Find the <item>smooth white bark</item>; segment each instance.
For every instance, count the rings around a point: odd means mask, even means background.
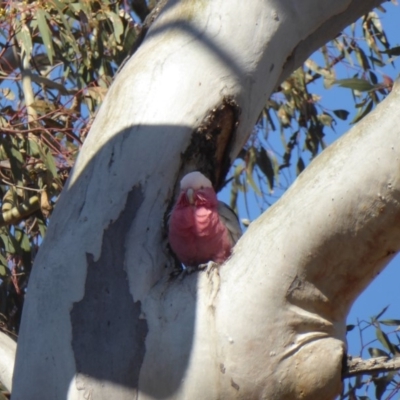
[[[188,362],[182,349],[180,361],[188,364],[176,398],[311,399],[332,399],[340,392],[342,362],[345,349],[345,325],[347,312],[357,296],[385,266],[400,248],[400,115],[396,111],[400,104],[400,84],[387,100],[346,135],[320,155],[301,175],[280,201],[253,223],[238,244],[232,259],[217,272],[201,273],[192,279],[197,281],[195,324]],[[189,300],[183,294],[179,297],[169,284],[158,289],[165,307],[160,314],[170,322],[169,331],[164,320],[157,322],[147,338],[151,341],[142,370],[142,386],[149,395],[142,398],[160,398],[161,394],[153,388],[168,387],[174,374],[159,359],[171,359],[180,353],[175,347],[165,356],[176,330],[174,326],[185,327],[186,306],[168,312],[170,303],[188,304]],[[191,283],[176,283],[186,289]]]
[[[233,99],[242,112],[231,144],[215,142],[220,155],[229,147],[232,159],[243,144],[267,98],[282,77],[337,31],[380,1],[320,1],[224,0],[212,1],[170,1],[148,33],[148,37],[116,79],[96,119],[56,209],[45,240],[35,261],[21,327],[12,399],[129,399],[136,395],[139,399],[330,398],[340,387],[340,365],[343,354],[344,318],[351,302],[388,258],[376,267],[382,249],[396,251],[397,230],[390,241],[384,234],[386,227],[374,216],[381,207],[395,214],[398,210],[377,197],[378,192],[386,199],[396,199],[396,155],[382,145],[380,158],[388,152],[394,165],[390,176],[388,169],[370,178],[375,186],[373,195],[363,181],[365,153],[349,153],[359,148],[358,139],[331,148],[303,174],[288,195],[251,227],[238,246],[237,255],[218,272],[195,274],[182,280],[169,280],[172,261],[166,247],[164,218],[179,174],[213,163],[215,155],[192,151],[191,158],[179,156],[192,144],[194,130],[227,99]],[[197,131],[198,145],[208,144],[210,132]],[[365,167],[372,174],[389,164],[374,162],[374,168]],[[368,151],[372,145],[360,134],[360,140]],[[385,238],[383,244],[377,232],[378,226]],[[390,180],[393,190],[384,190]],[[352,168],[341,167],[346,160]]]
[[[252,225],[237,247],[238,257],[234,257],[228,265],[221,270],[221,288],[218,303],[218,330],[228,332],[235,340],[235,347],[221,341],[229,350],[226,354],[234,372],[238,363],[249,364],[254,359],[260,372],[256,375],[261,387],[259,391],[250,393],[249,398],[332,398],[339,392],[346,316],[354,300],[400,249],[400,116],[397,112],[400,102],[400,86],[397,86],[390,98],[342,138],[322,153],[296,181],[279,202],[265,213]],[[233,378],[240,386],[249,384],[245,377],[234,373]],[[246,303],[246,311],[234,316],[236,310],[242,308]],[[251,332],[245,328],[253,324],[256,328]],[[236,293],[250,293],[243,296],[235,296]],[[266,238],[259,242],[253,238]]]
[[[14,365],[16,349],[16,342],[2,332],[0,332],[0,380],[10,392],[12,388],[12,381]]]

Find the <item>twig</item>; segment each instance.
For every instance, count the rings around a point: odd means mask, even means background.
[[[24,186],[16,185],[10,182],[5,179],[4,180],[4,175],[2,176],[0,180],[1,182],[2,183],[11,187],[24,190],[37,192],[41,193],[43,190],[44,189],[40,189],[32,188]]]
[[[31,73],[30,68],[30,56],[32,55],[26,53],[26,49],[22,52],[21,61],[21,68],[22,84],[25,101],[28,117],[29,124],[36,120],[37,115],[36,111],[33,105],[34,103],[34,95],[32,87]],[[24,14],[22,14],[21,17],[22,20],[26,20]]]

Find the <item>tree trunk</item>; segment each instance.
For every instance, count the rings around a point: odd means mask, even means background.
[[[53,215],[46,237],[35,262],[23,315],[15,369],[13,400],[38,399],[178,399],[331,399],[341,390],[341,367],[345,346],[345,316],[352,302],[399,248],[400,238],[399,178],[399,114],[389,105],[398,100],[399,90],[382,106],[318,158],[276,205],[252,224],[236,248],[235,255],[222,267],[177,279],[169,276],[175,266],[166,244],[166,218],[176,192],[176,183],[183,174],[197,168],[208,175],[217,188],[247,137],[273,88],[309,55],[356,18],[383,1],[373,0],[238,1],[169,0],[148,33],[144,42],[115,80],[95,121]]]
[[[0,381],[7,389],[11,391],[12,387],[12,372],[14,368],[14,361],[16,349],[16,342],[8,336],[2,332],[0,332]]]

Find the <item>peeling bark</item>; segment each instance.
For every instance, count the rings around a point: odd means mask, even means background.
[[[72,337],[72,345],[76,366],[75,384],[77,389],[82,392],[84,396],[105,397],[108,391],[103,387],[99,387],[96,381],[92,384],[92,377],[96,376],[96,380],[112,381],[115,385],[126,386],[125,395],[119,399],[130,399],[137,394],[140,368],[145,354],[145,343],[147,332],[147,324],[145,319],[141,317],[142,310],[140,302],[135,302],[129,292],[129,286],[126,274],[123,268],[126,249],[125,238],[131,222],[135,215],[137,209],[143,201],[140,188],[134,187],[128,198],[127,206],[117,220],[110,223],[104,234],[101,255],[98,260],[94,262],[92,254],[87,254],[87,275],[85,283],[85,295],[79,302],[74,303],[71,313]],[[115,346],[115,343],[125,343],[130,345]]]

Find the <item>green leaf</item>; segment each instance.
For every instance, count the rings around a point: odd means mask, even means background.
[[[333,110],[333,113],[339,118],[343,120],[346,120],[349,114],[350,113],[346,110],[339,109],[337,110]]]
[[[16,35],[18,40],[20,43],[20,45],[28,58],[31,56],[32,50],[33,49],[32,40],[29,29],[26,24],[22,23],[20,23],[20,29],[18,30]]]
[[[322,113],[317,116],[318,120],[325,126],[331,127],[332,125],[333,119],[330,115],[326,113]]]
[[[23,251],[30,252],[31,248],[30,242],[28,237],[23,230],[19,229],[20,228],[15,227],[15,237],[18,242],[20,247]]]
[[[256,161],[256,149],[252,146],[248,151],[248,162],[246,168],[246,179],[254,191],[258,196],[261,196],[261,192],[254,180],[253,175],[254,168]]]
[[[385,357],[390,358],[390,355],[384,351],[378,348],[368,348],[368,351],[371,357]]]
[[[374,89],[374,86],[368,81],[364,79],[356,78],[349,78],[351,79],[346,79],[336,80],[335,83],[341,87],[349,88],[353,90],[357,90],[361,92],[365,91],[369,91]]]
[[[46,13],[43,9],[39,8],[38,8],[36,12],[36,16],[38,24],[38,26],[44,45],[46,49],[48,58],[49,58],[50,64],[54,64],[53,63],[54,50],[52,40],[52,35],[46,20]]]
[[[38,144],[36,140],[32,139],[28,139],[27,144],[27,151],[28,155],[35,157],[38,157],[40,154],[40,152]]]
[[[348,46],[347,43],[343,50],[345,57],[351,67],[355,66],[354,65],[354,62],[349,52],[349,48],[346,46]]]
[[[377,399],[378,400],[380,400],[386,389],[391,380],[387,376],[383,376],[383,377],[376,378],[374,379],[375,389],[375,395]]]
[[[237,185],[235,179],[232,183],[231,187],[230,202],[230,206],[236,213],[237,211],[237,206],[238,190]]]
[[[11,147],[11,153],[13,158],[22,164],[24,163],[24,159],[23,156],[19,150],[20,149],[14,148],[16,147]]]
[[[357,47],[355,50],[357,60],[364,70],[368,70],[370,69],[370,65],[369,64],[368,59],[362,49]]]
[[[378,83],[378,80],[375,73],[371,71],[369,71],[370,78],[372,83],[375,85]]]
[[[77,13],[82,10],[83,5],[80,3],[71,3],[69,6],[74,13]]]
[[[45,149],[40,149],[41,157],[41,158],[47,169],[51,174],[53,178],[57,178],[57,170],[54,158],[49,150],[46,146]]]
[[[386,49],[390,46],[386,35],[382,27],[382,25],[378,15],[374,11],[373,15],[374,14],[373,18],[371,18],[371,25],[373,29],[375,32],[376,36],[381,43]]]
[[[9,141],[5,138],[2,140],[0,137],[0,142],[7,156],[10,161],[11,170],[15,181],[17,182],[21,182],[22,180],[22,173],[23,157],[19,150],[18,150],[13,146],[11,145]]]
[[[305,165],[304,162],[300,156],[297,163],[297,175],[301,175],[299,174],[305,169]]]
[[[7,267],[7,261],[3,254],[2,253],[1,251],[0,253],[0,263],[5,266]]]
[[[379,323],[380,323],[387,326],[400,326],[400,320],[392,319],[389,319],[385,320],[380,320]]]
[[[107,17],[111,20],[113,27],[114,31],[114,35],[117,43],[120,43],[121,34],[122,35],[124,30],[122,22],[119,16],[113,12],[109,11],[106,11],[106,13]]]
[[[2,201],[2,205],[1,208],[2,212],[6,212],[11,210],[14,207],[17,200],[17,196],[15,192],[14,187],[10,187],[10,189],[6,191],[6,192],[3,197]]]
[[[377,66],[381,67],[385,67],[385,63],[384,63],[380,60],[372,56],[369,56],[369,58],[374,65]]]
[[[42,238],[44,238],[46,233],[47,228],[45,224],[42,220],[38,218],[37,221],[40,234]]]
[[[60,17],[67,32],[67,35],[65,35],[65,39],[70,43],[76,53],[76,54],[80,54],[79,48],[78,47],[76,43],[75,37],[72,32],[68,22],[64,15],[63,7],[64,7],[63,3],[61,1],[57,0],[53,0],[58,12],[58,16]]]
[[[57,171],[55,161],[53,156],[50,151],[47,151],[47,155],[46,153],[47,158],[45,162],[45,164],[48,169],[52,174],[55,179],[57,176]]]
[[[134,43],[135,43],[137,36],[136,32],[133,28],[129,29],[128,27],[124,36],[123,45],[124,50],[127,54],[132,48]]]
[[[250,185],[254,191],[258,196],[261,196],[261,192],[257,185],[256,184],[253,178],[253,177],[252,173],[248,172],[247,173],[246,175],[247,181]]]
[[[358,109],[363,107],[366,103],[367,105],[368,99],[369,98],[366,98],[359,103],[355,103],[355,108],[357,109],[358,107]]]
[[[360,108],[357,114],[351,123],[352,124],[353,124],[359,121],[364,117],[372,110],[373,106],[373,102],[374,101],[370,100],[367,105],[364,109]]]
[[[2,233],[1,235],[0,233],[0,238],[3,242],[4,250],[7,252],[5,253],[15,254],[15,248],[8,234]]]
[[[388,305],[384,307],[377,315],[372,317],[371,319],[375,322],[376,321],[386,312],[389,307],[389,305]]]
[[[376,329],[376,336],[377,338],[385,348],[386,348],[393,354],[397,353],[396,352],[396,350],[393,345],[390,341],[385,332],[382,331],[379,326]]]
[[[400,46],[396,46],[384,51],[382,51],[382,53],[387,54],[391,56],[400,56]]]
[[[0,91],[1,91],[3,96],[8,100],[13,101],[15,98],[15,93],[9,88],[1,88]]]
[[[266,177],[268,181],[269,187],[271,191],[274,189],[274,183],[275,173],[273,165],[271,160],[268,154],[264,148],[260,148],[257,155],[257,164],[260,169]]]
[[[4,266],[6,265],[0,264],[0,278],[6,277],[7,275],[7,268]]]

